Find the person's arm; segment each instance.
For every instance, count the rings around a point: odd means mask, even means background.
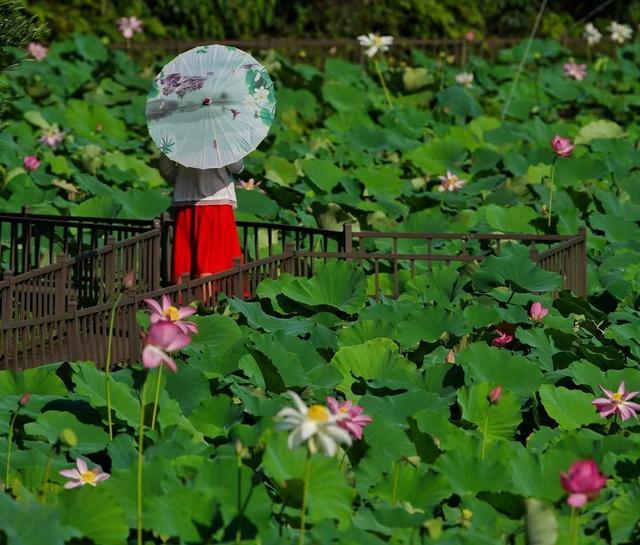
[[[175,182],[177,171],[177,167],[176,163],[163,154],[160,157],[159,169],[161,174],[165,180],[172,183]]]
[[[244,168],[244,164],[242,160],[238,161],[238,162],[227,165],[227,167],[230,173],[235,174],[239,174]]]

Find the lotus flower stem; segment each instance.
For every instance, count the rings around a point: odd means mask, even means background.
[[[374,65],[386,98],[388,105],[389,109],[393,108],[391,97],[391,95],[388,89],[380,68],[379,64],[377,59],[374,59]]]
[[[550,181],[550,193],[549,197],[548,216],[548,226],[551,227],[552,215],[552,202],[554,189],[555,175],[555,168],[557,156],[555,156],[551,166]]]
[[[240,525],[242,520],[244,507],[242,500],[242,472],[242,458],[241,453],[237,453],[237,500],[238,522],[238,527],[236,531],[236,545],[241,545],[241,527]]]
[[[105,367],[105,393],[107,404],[108,427],[109,435],[109,439],[113,441],[113,430],[110,385],[110,371],[112,352],[112,346],[115,317],[117,307],[122,297],[123,293],[121,292],[116,299],[111,310],[107,346],[107,355]]]
[[[162,364],[159,368],[157,375],[156,388],[152,416],[151,427],[152,432],[155,428],[156,417],[158,408],[161,381],[162,377],[163,366]]]
[[[571,545],[578,545],[579,541],[579,530],[578,509],[574,507],[571,510],[570,529],[570,533]]]
[[[397,500],[397,490],[398,486],[399,474],[400,464],[397,462],[395,462],[394,465],[392,481],[392,507],[395,507]]]
[[[136,479],[136,512],[137,534],[137,545],[143,545],[142,534],[142,521],[143,517],[142,506],[142,474],[143,452],[144,430],[145,403],[147,382],[145,380],[140,397],[140,418],[138,440],[137,472]]]
[[[13,437],[14,427],[15,421],[18,414],[19,410],[15,410],[12,417],[10,423],[8,437],[7,451],[6,472],[4,486],[5,491],[8,487],[10,473],[11,457]]]
[[[305,522],[307,506],[308,494],[309,481],[310,473],[310,457],[308,453],[305,462],[303,480],[303,492],[301,512],[300,526],[299,545],[304,545],[305,541]]]
[[[50,450],[48,455],[47,462],[45,468],[43,480],[42,487],[41,491],[42,503],[46,503],[47,486],[50,476],[51,465],[54,451],[56,448],[56,444]]]
[[[480,460],[483,460],[485,456],[486,446],[486,435],[488,424],[488,420],[489,412],[491,409],[491,405],[490,403],[483,422],[482,431],[482,437],[480,455]]]

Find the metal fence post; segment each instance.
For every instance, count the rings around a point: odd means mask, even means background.
[[[10,321],[12,316],[13,296],[13,282],[11,282],[13,275],[13,271],[5,271],[2,276],[2,280],[9,282],[6,288],[2,291],[0,291],[0,318],[2,322]]]

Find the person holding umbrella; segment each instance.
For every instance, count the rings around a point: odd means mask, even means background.
[[[165,66],[155,79],[147,100],[146,117],[150,134],[161,152],[160,169],[165,178],[174,184],[175,225],[173,251],[173,280],[178,283],[182,274],[187,273],[193,278],[202,277],[232,268],[234,259],[242,256],[234,215],[237,204],[233,176],[243,170],[243,158],[257,147],[268,133],[275,111],[275,96],[272,82],[264,68],[250,55],[233,47],[212,45],[194,48],[182,54]]]

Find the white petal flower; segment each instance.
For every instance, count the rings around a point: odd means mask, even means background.
[[[611,40],[621,45],[632,37],[633,31],[630,26],[612,21],[609,26]]]
[[[455,79],[457,83],[466,87],[471,87],[473,83],[474,79],[474,77],[473,73],[465,72],[461,72],[455,76]]]
[[[291,431],[288,438],[288,447],[293,449],[306,442],[310,453],[313,454],[321,450],[329,457],[336,455],[338,444],[351,445],[351,438],[348,432],[339,427],[337,423],[344,416],[340,414],[335,415],[325,406],[316,404],[308,407],[295,392],[289,391],[289,395],[297,408],[288,407],[281,410],[276,417],[278,421],[276,425],[277,429]]]
[[[591,46],[597,44],[601,41],[602,35],[598,29],[592,23],[588,23],[585,27],[583,35],[587,42]]]
[[[446,192],[444,191],[453,192],[463,188],[467,181],[461,179],[456,175],[449,171],[448,170],[445,176],[439,176],[441,184],[438,188],[438,192]]]
[[[367,35],[362,35],[357,38],[360,45],[366,48],[365,53],[367,56],[372,57],[379,52],[384,52],[388,51],[390,46],[393,45],[394,38],[391,36],[381,36],[378,34],[370,33]]]

